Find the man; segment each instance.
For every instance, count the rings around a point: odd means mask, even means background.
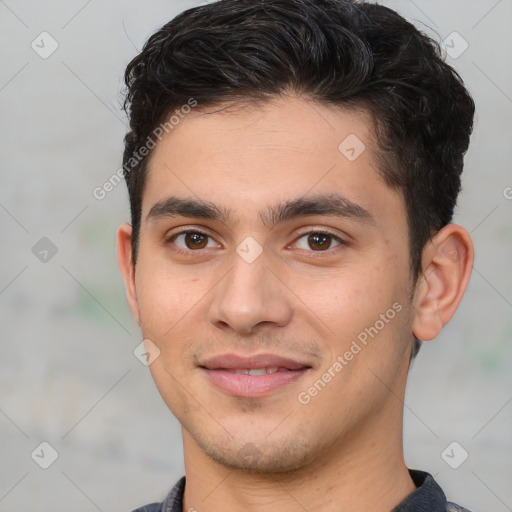
[[[183,12],[153,35],[126,70],[127,106],[131,129],[125,140],[124,168],[130,196],[132,222],[118,229],[118,253],[130,307],[144,337],[151,374],[165,403],[181,423],[186,473],[162,502],[137,509],[141,511],[346,511],[422,511],[467,510],[449,502],[430,474],[406,467],[402,446],[403,399],[409,366],[422,341],[435,338],[457,309],[469,280],[474,256],[471,238],[463,227],[450,223],[460,186],[460,177],[473,123],[474,105],[459,76],[440,58],[437,45],[388,7],[345,0],[224,0]]]

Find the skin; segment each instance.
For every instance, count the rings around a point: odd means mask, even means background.
[[[181,423],[187,476],[184,510],[262,511],[278,505],[280,512],[303,510],[328,511],[390,510],[415,489],[404,462],[402,446],[403,399],[409,366],[413,332],[421,340],[434,339],[453,315],[465,291],[473,263],[473,248],[469,235],[461,226],[450,224],[438,232],[423,250],[423,274],[415,284],[410,273],[406,212],[401,192],[389,188],[377,171],[375,139],[367,113],[322,106],[292,95],[256,107],[192,112],[159,142],[152,155],[144,195],[138,259],[133,265],[130,227],[127,223],[118,230],[119,264],[125,280],[129,306],[143,333],[161,352],[149,368],[162,398]],[[212,385],[198,365],[205,358],[227,352],[246,354],[269,352],[307,360],[313,368],[297,381],[260,398],[232,397]],[[282,201],[337,192],[367,211],[374,221],[325,215],[303,215],[270,227],[258,213]],[[306,405],[298,400],[299,393],[308,390],[347,351],[360,333],[371,326],[397,302],[402,308]],[[207,201],[232,212],[226,221],[168,215],[147,217],[154,205],[170,196]],[[349,134],[355,134],[367,147],[358,158],[350,162],[337,148]],[[262,254],[250,264],[235,251],[248,235],[262,247]],[[200,245],[184,237],[171,238],[180,229],[198,230],[209,236]],[[328,238],[319,246],[311,243],[308,234],[327,230],[342,240]]]

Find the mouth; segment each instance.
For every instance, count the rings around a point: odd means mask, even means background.
[[[240,397],[262,397],[295,382],[304,376],[313,367],[306,362],[270,354],[262,354],[246,357],[233,354],[224,354],[207,360],[198,367],[205,372],[211,384],[228,395]]]

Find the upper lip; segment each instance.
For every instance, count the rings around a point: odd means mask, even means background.
[[[290,370],[297,370],[311,367],[311,365],[291,358],[270,354],[259,354],[244,356],[231,353],[217,355],[205,360],[199,366],[212,370],[225,369],[256,369],[276,367],[282,368],[286,368]]]

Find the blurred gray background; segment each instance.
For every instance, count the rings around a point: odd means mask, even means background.
[[[142,504],[161,499],[183,473],[180,427],[161,400],[145,366],[132,353],[141,340],[126,303],[115,251],[116,226],[128,219],[127,193],[123,182],[98,201],[92,193],[120,168],[126,120],[120,109],[123,69],[151,33],[184,9],[198,5],[201,1],[0,0],[0,173],[0,511],[128,511]],[[433,473],[450,498],[476,510],[512,511],[512,50],[512,0],[467,1],[399,0],[387,3],[446,46],[447,59],[463,77],[477,104],[476,125],[465,167],[464,188],[455,219],[470,231],[476,247],[476,262],[469,289],[457,314],[438,339],[424,345],[411,371],[405,409],[405,448],[407,465]]]

